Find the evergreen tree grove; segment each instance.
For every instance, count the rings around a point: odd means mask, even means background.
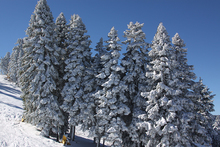
[[[31,17],[26,33],[27,37],[22,39],[18,39],[17,44],[13,49],[11,56],[9,52],[0,61],[0,70],[9,77],[11,81],[16,82],[21,89],[24,109],[23,118],[25,121],[34,125],[41,131],[41,135],[48,137],[55,134],[58,136],[66,133],[70,129],[70,138],[74,140],[75,126],[80,125],[83,131],[89,130],[91,136],[96,137],[97,147],[99,147],[101,139],[106,140],[112,143],[112,147],[159,147],[206,146],[219,146],[219,116],[215,123],[212,113],[214,110],[213,100],[214,96],[207,86],[203,84],[202,80],[196,81],[196,75],[193,71],[193,66],[187,64],[187,50],[184,42],[177,32],[172,39],[172,43],[165,27],[160,22],[156,33],[151,44],[145,42],[145,34],[142,30],[144,24],[131,22],[127,25],[128,29],[124,33],[125,41],[121,42],[126,46],[126,51],[120,61],[120,52],[122,49],[118,33],[113,26],[108,34],[108,40],[104,41],[101,37],[94,50],[98,52],[92,57],[90,36],[85,34],[87,33],[86,27],[79,15],[75,14],[71,16],[69,25],[62,11],[54,22],[52,14],[46,0],[39,0]]]

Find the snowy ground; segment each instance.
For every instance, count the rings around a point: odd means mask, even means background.
[[[6,75],[0,75],[0,147],[7,147],[5,146],[12,147],[59,147],[63,146],[62,144],[57,142],[52,138],[46,138],[39,135],[40,133],[41,132],[37,131],[35,127],[29,124],[22,122],[21,123],[23,109],[22,108],[22,101],[20,97],[21,92],[19,88],[12,83],[4,79]],[[80,128],[76,128],[76,138],[74,142],[69,142],[72,144],[67,146],[72,147],[94,147],[96,146],[91,139],[93,139],[87,137],[88,132],[83,132],[78,129]]]

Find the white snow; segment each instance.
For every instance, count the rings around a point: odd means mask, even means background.
[[[15,84],[8,81],[3,78],[7,77],[4,75],[0,75],[0,147],[60,147],[64,145],[55,141],[55,138],[46,138],[40,135],[40,132],[36,130],[36,127],[24,122],[21,122],[23,110],[22,106],[23,104],[22,100],[20,97],[21,92],[20,90]],[[76,135],[75,141],[70,141],[71,145],[66,146],[69,147],[94,147],[97,145],[93,142],[92,138],[87,137],[89,133],[87,132],[82,132],[78,126],[76,129]]]

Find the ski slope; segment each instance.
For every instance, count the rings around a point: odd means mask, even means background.
[[[30,124],[23,122],[21,122],[23,110],[22,107],[22,100],[20,97],[21,92],[20,90],[15,84],[8,81],[3,78],[7,77],[4,75],[0,75],[0,147],[59,147],[63,146],[63,144],[56,142],[54,138],[46,138],[40,135],[40,132],[36,130],[36,128]],[[70,147],[94,147],[97,146],[93,143],[92,138],[88,138],[88,132],[84,132],[80,131],[79,127],[77,128],[76,129],[76,138],[74,142],[69,142],[72,144],[67,146]]]

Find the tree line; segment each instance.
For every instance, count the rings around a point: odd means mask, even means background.
[[[145,34],[142,30],[143,24],[130,22],[128,25],[128,30],[124,31],[124,35],[125,41],[121,42],[116,30],[113,26],[108,34],[108,40],[105,41],[101,38],[94,49],[97,53],[93,58],[90,46],[91,41],[87,32],[85,25],[79,15],[73,14],[68,25],[63,12],[59,15],[54,23],[52,14],[46,0],[39,0],[31,17],[26,33],[27,37],[17,40],[17,46],[13,48],[13,54],[7,53],[5,57],[1,59],[1,71],[12,81],[17,83],[22,91],[22,95],[24,111],[23,117],[25,121],[34,125],[40,130],[42,135],[48,137],[54,134],[58,134],[57,140],[70,129],[70,134],[72,141],[74,138],[75,126],[80,124],[83,130],[90,130],[90,135],[95,138],[98,147],[100,144],[100,138],[112,142],[112,147],[138,147],[145,146],[150,147],[179,146],[215,145],[218,146],[218,128],[211,126],[215,123],[211,113],[214,109],[213,98],[214,96],[207,86],[204,85],[201,78],[197,81],[192,65],[187,65],[187,50],[184,42],[177,32],[171,41],[164,25],[161,22],[153,39],[152,43],[145,42]],[[126,51],[120,61],[121,43],[126,45]]]

